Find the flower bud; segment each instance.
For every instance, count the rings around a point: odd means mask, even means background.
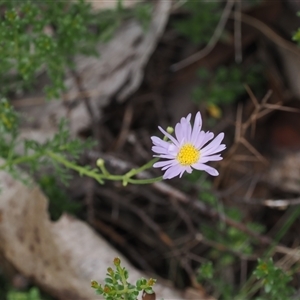
[[[147,284],[150,286],[153,286],[156,282],[156,280],[151,278],[149,279]]]
[[[94,280],[92,281],[91,282],[91,287],[94,288],[98,288],[99,286],[98,282]]]
[[[100,168],[104,166],[104,160],[101,158],[99,158],[96,163],[96,165]]]
[[[115,258],[113,262],[115,266],[120,266],[121,261],[120,258],[116,257],[118,258]]]
[[[168,126],[166,131],[170,134],[172,134],[174,132],[174,128],[169,126],[169,128]]]

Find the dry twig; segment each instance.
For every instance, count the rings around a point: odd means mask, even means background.
[[[232,10],[235,1],[227,0],[226,4],[217,27],[215,29],[214,33],[205,48],[204,48],[198,52],[187,58],[171,66],[172,71],[176,72],[192,64],[202,58],[208,55],[214,48],[219,40]]]

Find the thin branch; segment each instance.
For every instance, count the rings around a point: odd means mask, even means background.
[[[267,25],[261,21],[255,18],[248,15],[242,13],[241,15],[241,19],[243,23],[247,24],[255,28],[280,47],[294,54],[300,58],[300,51],[298,47],[294,44],[293,43],[286,40],[279,35],[274,31]],[[231,13],[230,18],[235,20],[236,19],[236,15]]]
[[[234,13],[235,17],[234,24],[234,35],[235,55],[235,59],[236,63],[241,63],[242,61],[242,36],[241,17],[241,11],[242,9],[241,4],[241,0],[235,0],[236,3]]]
[[[153,187],[158,190],[162,193],[169,195],[171,197],[175,197],[183,203],[191,205],[195,209],[200,212],[214,219],[218,219],[222,220],[226,224],[236,228],[243,232],[247,233],[250,236],[256,239],[261,243],[265,245],[269,245],[272,244],[272,239],[266,236],[261,235],[254,231],[253,231],[243,224],[235,221],[231,219],[224,215],[220,215],[218,211],[212,208],[197,200],[192,200],[188,198],[185,194],[178,190],[162,182],[153,183]]]
[[[189,57],[171,66],[171,70],[175,72],[188,66],[192,64],[202,58],[206,56],[213,50],[220,38],[232,10],[235,1],[229,0],[227,0],[225,7],[222,13],[221,17],[212,37],[211,38],[206,47]]]

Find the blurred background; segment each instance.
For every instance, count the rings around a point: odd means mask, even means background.
[[[225,1],[177,0],[138,1],[134,0],[62,1],[0,1],[0,117],[1,121],[0,154],[2,160],[0,187],[0,299],[16,300],[65,299],[102,299],[90,289],[90,279],[103,280],[115,256],[121,256],[134,279],[139,276],[158,278],[157,299],[300,299],[299,247],[300,241],[300,101],[300,29],[300,1],[232,0]],[[50,151],[63,154],[65,159],[90,169],[95,168],[97,159],[102,158],[111,174],[122,174],[147,162],[153,157],[151,136],[162,136],[157,127],[175,126],[181,117],[201,111],[204,131],[224,132],[226,148],[222,161],[212,164],[221,174],[213,178],[203,172],[195,171],[182,177],[148,185],[123,185],[119,182],[98,182],[46,157]],[[161,170],[151,168],[140,175],[144,178],[161,176]]]

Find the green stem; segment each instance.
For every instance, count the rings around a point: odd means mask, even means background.
[[[163,177],[161,176],[158,177],[146,179],[129,179],[128,182],[134,184],[150,184],[164,180],[163,179]]]
[[[122,267],[118,266],[117,265],[117,269],[121,277],[121,280],[124,287],[123,291],[124,299],[124,300],[128,299],[128,293],[129,291],[126,277],[124,271],[124,269]]]
[[[44,155],[42,153],[38,153],[30,156],[23,156],[10,160],[9,160],[6,162],[1,166],[0,167],[1,170],[3,170],[9,166],[14,165],[16,165],[33,160],[40,158],[40,157]]]
[[[11,159],[0,166],[0,170],[3,170],[10,166],[16,165],[38,159],[45,155],[49,156],[53,160],[65,166],[66,168],[71,169],[77,172],[81,175],[84,175],[93,178],[101,184],[103,184],[105,180],[118,181],[122,181],[125,186],[127,183],[136,184],[150,184],[155,182],[162,181],[162,177],[149,178],[143,179],[136,179],[130,178],[143,171],[151,167],[157,160],[156,158],[150,161],[138,169],[134,169],[123,175],[113,175],[107,172],[98,173],[98,169],[94,169],[90,170],[76,164],[68,160],[64,157],[50,151],[47,151],[42,153],[37,153],[30,156],[24,156],[18,157],[14,159]]]
[[[85,175],[89,177],[93,178],[97,181],[102,184],[103,182],[102,177],[101,179],[101,174],[96,173],[94,170],[89,170],[80,166],[77,165],[66,159],[62,156],[61,156],[49,151],[47,151],[46,154],[54,160],[58,162],[68,168],[76,171],[81,175]]]
[[[150,184],[162,180],[162,177],[151,178],[147,179],[132,179],[131,177],[148,168],[152,167],[154,159],[152,160],[140,168],[132,170],[127,173],[123,175],[101,174],[94,170],[89,170],[73,163],[69,161],[62,156],[61,156],[49,151],[45,153],[53,159],[68,168],[77,171],[80,175],[84,175],[93,178],[97,181],[102,184],[104,180],[119,181],[123,181],[124,186],[128,183],[137,184]]]
[[[143,171],[152,167],[154,163],[158,161],[159,159],[157,158],[155,158],[151,160],[150,161],[139,168],[137,169],[133,169],[124,175],[128,175],[126,176],[131,177]]]
[[[127,289],[119,290],[114,290],[111,294],[116,294],[120,295],[125,294],[123,295],[130,294],[136,291],[136,289],[134,288],[128,289],[130,288],[125,288]],[[143,290],[147,288],[149,288],[149,286],[147,285],[142,285],[141,288]],[[111,293],[107,293],[109,294]],[[103,289],[102,290],[103,292]]]

